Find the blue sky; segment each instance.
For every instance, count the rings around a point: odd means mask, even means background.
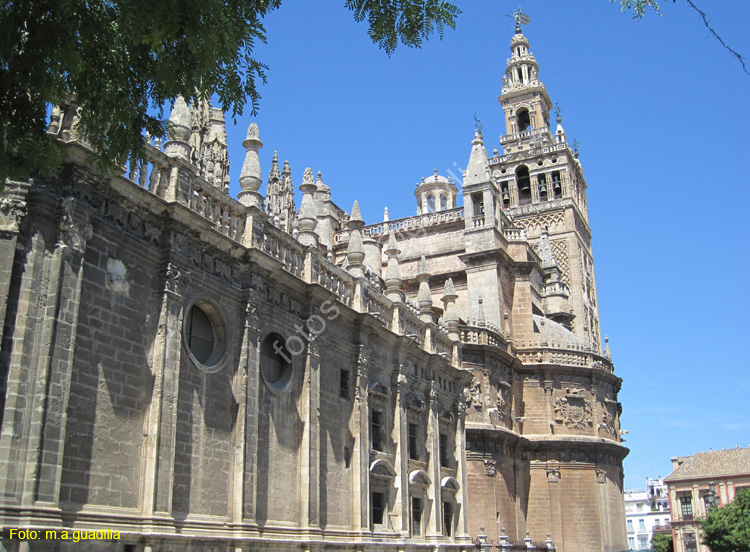
[[[666,476],[671,470],[670,457],[704,450],[750,446],[750,367],[743,347],[750,339],[741,321],[750,311],[747,211],[750,201],[749,125],[750,78],[710,34],[684,0],[663,3],[663,18],[652,14],[637,22],[606,0],[526,0],[522,9],[532,20],[525,30],[550,97],[562,107],[563,123],[570,141],[577,139],[586,176],[602,329],[609,335],[617,374],[624,379],[622,428],[627,430],[626,488],[644,487],[644,477]],[[447,30],[443,40],[429,40],[420,51],[401,47],[391,58],[370,43],[364,24],[356,24],[342,1],[284,0],[283,7],[266,18],[269,41],[255,52],[270,67],[258,116],[243,115],[229,131],[232,191],[235,196],[244,151],[240,144],[251,120],[258,123],[264,145],[260,160],[266,176],[274,149],[291,164],[296,187],[306,166],[321,171],[335,201],[348,211],[358,198],[366,223],[380,221],[387,205],[392,219],[415,214],[414,184],[437,168],[442,175],[467,165],[475,115],[482,121],[488,151],[497,144],[504,125],[497,98],[513,32],[512,14],[518,4],[496,0],[458,2],[463,11],[455,31]],[[746,0],[698,1],[724,39],[737,50],[750,57],[750,3]]]

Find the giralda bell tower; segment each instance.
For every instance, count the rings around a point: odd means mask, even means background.
[[[552,261],[558,265],[560,281],[570,290],[571,316],[560,315],[559,321],[571,329],[583,343],[599,354],[602,350],[586,194],[587,188],[577,150],[568,143],[558,110],[555,123],[551,119],[552,102],[539,76],[539,66],[517,21],[516,32],[511,41],[511,56],[508,60],[499,101],[504,111],[506,131],[500,138],[503,154],[494,151],[489,160],[493,178],[499,189],[503,209],[516,225],[524,226],[529,240],[537,250],[551,246]],[[548,236],[541,241],[543,232]]]

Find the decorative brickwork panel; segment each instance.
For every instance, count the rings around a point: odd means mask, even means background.
[[[535,230],[539,230],[544,227],[551,231],[559,225],[564,227],[565,221],[564,212],[560,210],[551,212],[539,213],[529,217],[519,218],[515,219],[515,222],[522,224],[527,231]]]
[[[568,252],[568,244],[566,239],[559,239],[550,241],[557,264],[561,274],[561,281],[567,285],[570,285],[570,272]]]

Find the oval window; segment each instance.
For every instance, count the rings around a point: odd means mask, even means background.
[[[225,326],[221,316],[216,308],[210,303],[206,301],[195,301],[188,309],[183,324],[183,340],[190,357],[199,368],[208,372],[215,372],[221,369],[225,351]]]
[[[263,341],[261,345],[260,358],[260,370],[264,380],[272,389],[278,392],[285,390],[290,382],[292,373],[292,356],[286,346],[284,338],[278,334],[272,333],[267,336]]]

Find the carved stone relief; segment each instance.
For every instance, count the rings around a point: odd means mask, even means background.
[[[585,390],[577,388],[567,388],[564,397],[559,397],[555,399],[554,407],[555,421],[562,423],[567,427],[573,429],[584,429],[593,423],[593,417],[591,403],[583,394]]]
[[[23,217],[26,213],[26,206],[23,201],[6,197],[0,198],[0,230],[5,231],[17,231]]]
[[[166,272],[165,291],[179,295],[183,295],[191,280],[190,271],[182,270],[172,263],[169,263]]]

